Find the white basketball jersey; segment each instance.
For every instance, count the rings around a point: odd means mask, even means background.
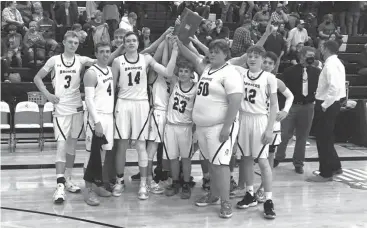
[[[268,115],[268,105],[270,97],[271,91],[274,91],[274,83],[275,81],[275,93],[277,87],[275,75],[268,72],[262,71],[258,73],[253,74],[246,68],[244,75],[244,97],[241,103],[241,111],[243,112],[255,114],[261,114]],[[273,86],[273,88],[269,87]]]
[[[96,65],[92,65],[88,70],[90,70],[94,71],[97,77],[97,84],[95,88],[95,93],[94,100],[97,112],[106,114],[113,113],[114,105],[114,94],[113,77],[112,72],[110,67],[107,67],[107,69],[102,69]]]
[[[165,111],[167,110],[168,102],[171,90],[171,84],[170,79],[166,78],[162,76],[158,75],[155,81],[153,82],[151,90],[152,106],[153,104],[154,109]]]
[[[147,71],[146,69],[147,67],[144,56],[145,55],[139,54],[136,62],[129,62],[125,55],[118,57],[120,68],[120,75],[118,81],[118,86],[119,90],[118,94],[118,98],[132,100],[148,100],[147,85]]]
[[[60,99],[58,103],[54,105],[55,109],[54,116],[65,115],[71,115],[83,111],[83,107],[82,102],[80,90],[81,75],[80,75],[82,67],[79,55],[75,55],[72,65],[67,66],[61,54],[55,58],[55,62],[51,75],[52,83],[55,91],[55,95]]]
[[[171,95],[169,101],[168,107],[167,120],[169,123],[181,125],[192,124],[192,113],[197,90],[196,82],[195,84],[194,82],[192,86],[189,90],[185,91],[181,88],[181,86],[180,82],[177,82],[174,87]]]

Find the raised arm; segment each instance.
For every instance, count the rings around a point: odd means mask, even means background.
[[[149,54],[155,52],[158,47],[159,46],[161,42],[165,40],[166,36],[167,35],[171,33],[172,33],[174,28],[173,27],[169,27],[162,35],[147,48],[140,52],[140,54]]]
[[[195,64],[195,71],[200,75],[202,74],[206,66],[207,65],[203,63],[204,58],[200,57],[195,54],[179,41],[177,43],[181,54],[189,61]]]
[[[197,38],[196,36],[192,37],[189,37],[190,40],[195,44],[204,52],[205,56],[208,56],[209,54],[209,48],[206,46],[198,39]]]
[[[149,55],[145,55],[146,60],[147,62],[152,68],[155,71],[159,74],[165,77],[172,77],[173,75],[176,64],[176,60],[178,55],[178,48],[176,43],[175,42],[172,54],[169,62],[166,68],[165,66],[164,66],[158,63],[154,60],[154,58]]]
[[[42,94],[51,102],[54,104],[56,104],[59,102],[59,98],[53,94],[50,93],[47,89],[43,82],[43,78],[45,78],[52,70],[55,64],[55,58],[53,57],[51,57],[46,63],[43,68],[40,69],[34,78],[34,82],[37,87]]]

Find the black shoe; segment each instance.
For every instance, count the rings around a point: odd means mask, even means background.
[[[208,191],[210,191],[210,179],[202,178],[202,186],[203,190]]]
[[[255,197],[255,195],[252,195],[248,192],[246,192],[246,194],[243,199],[239,202],[237,204],[237,208],[241,209],[245,209],[249,207],[252,207],[257,205],[257,201]]]
[[[295,172],[299,174],[303,174],[304,172],[304,171],[303,167],[298,166],[296,167],[295,168]]]
[[[196,182],[195,182],[193,177],[191,175],[190,177],[189,186],[190,188],[194,188],[196,184]]]
[[[140,173],[140,172],[136,174],[131,176],[131,181],[140,181],[141,178]]]
[[[268,199],[270,200],[267,200],[264,204],[264,217],[268,219],[275,219],[276,215],[276,214],[274,210],[274,205],[272,201],[272,200]]]
[[[165,189],[165,195],[168,196],[172,196],[178,194],[181,186],[179,182],[180,181],[174,181],[172,184]]]
[[[181,198],[182,199],[190,199],[191,195],[191,192],[190,183],[184,183],[182,187]]]
[[[339,169],[335,171],[334,170],[332,174],[335,175],[339,175],[343,174],[343,171],[341,167],[340,169]]]
[[[273,168],[276,168],[279,164],[280,163],[279,160],[275,159],[274,160]]]

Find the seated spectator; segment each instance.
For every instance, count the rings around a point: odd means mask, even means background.
[[[16,1],[8,1],[10,2],[6,2],[6,7],[2,12],[2,28],[6,30],[7,30],[8,26],[10,25],[14,25],[17,27],[17,31],[22,33],[23,34],[28,30],[26,26],[25,28],[24,22],[20,13],[16,8],[17,4]]]
[[[297,20],[300,20],[300,16],[299,13],[295,12],[291,12],[288,17],[288,21],[289,29],[292,29],[296,27],[297,25]]]
[[[361,67],[361,68],[358,72],[359,75],[367,77],[367,44],[365,44],[364,49],[361,53],[360,55],[359,62],[359,67]]]
[[[304,27],[304,22],[303,20],[299,20],[298,22],[297,20],[297,27],[296,27],[289,31],[288,37],[287,40],[287,52],[295,51],[298,44],[301,43],[303,44],[307,42],[308,40],[309,39],[307,30]]]
[[[1,39],[1,82],[10,82],[9,79],[9,74],[8,76],[9,68],[10,64],[9,63],[7,47],[6,42],[4,39]]]
[[[121,28],[128,32],[133,31],[134,29],[135,24],[136,26],[137,17],[136,13],[132,12],[126,17],[122,17],[121,21],[119,25],[119,28]]]
[[[144,27],[143,26],[141,35],[139,35],[139,50],[143,50],[148,47],[150,46],[151,42],[150,33],[150,29],[148,27]]]
[[[274,25],[274,29],[272,33],[267,39],[264,45],[264,47],[266,51],[270,51],[274,53],[281,59],[286,49],[286,42],[283,38],[283,37],[278,31],[278,26]]]
[[[31,20],[32,22],[32,3],[29,1],[20,1],[22,2],[18,2],[16,7],[20,13],[25,24],[26,25],[28,25]]]
[[[210,34],[210,37],[213,39],[211,40],[222,39],[229,39],[229,28],[227,27],[223,27],[223,23],[221,19],[217,19],[215,22],[216,27],[214,28]]]
[[[33,9],[32,20],[36,22],[40,21],[42,19],[43,15],[43,10],[42,6],[40,2],[37,2],[33,4]]]
[[[288,18],[287,14],[283,11],[283,4],[279,3],[278,2],[275,12],[272,13],[271,17],[272,23],[277,23],[279,24],[284,23],[288,23]]]
[[[120,28],[116,30],[115,29],[114,36],[114,40],[111,42],[112,46],[112,51],[114,51],[120,46],[123,44],[125,33],[126,35],[127,31],[121,28]]]
[[[335,33],[331,33],[333,34],[330,34],[329,39],[330,40],[336,41],[338,43],[339,47],[341,46],[342,42],[342,36],[337,36],[339,35]]]
[[[267,4],[263,4],[261,7],[261,11],[258,12],[254,15],[253,20],[259,24],[259,26],[258,28],[261,33],[265,32],[265,30],[269,20],[270,20],[269,5]]]
[[[46,50],[48,50],[48,51],[47,55],[51,57],[52,56],[55,54],[55,50],[57,49],[58,44],[55,39],[56,29],[56,23],[52,20],[50,18],[49,12],[47,11],[43,11],[43,16],[41,20],[37,22],[38,31],[43,34],[43,36],[46,42]]]
[[[332,14],[328,14],[323,17],[324,21],[318,26],[319,36],[321,40],[328,40],[331,34],[336,33],[337,33],[337,29],[333,21],[333,16]]]
[[[278,33],[282,35],[282,36],[285,41],[287,40],[289,31],[287,30],[284,23],[283,23],[279,25]]]
[[[231,49],[232,57],[238,57],[244,54],[248,48],[249,47],[250,47],[252,42],[251,39],[251,34],[250,30],[252,25],[251,20],[245,20],[243,25],[235,30],[234,34],[233,41]]]
[[[7,37],[7,51],[8,49],[7,55],[9,62],[10,60],[10,65],[11,63],[14,55],[16,57],[17,67],[22,67],[21,49],[22,47],[22,37],[18,32],[17,34],[17,29],[15,25],[11,25],[8,27],[8,31],[9,33]]]
[[[36,56],[37,64],[41,64],[44,59],[45,61],[45,45],[46,43],[43,37],[42,33],[38,32],[37,29],[37,23],[33,21],[29,23],[29,30],[26,34],[23,41],[24,49],[30,63],[33,63]],[[34,52],[34,48],[36,52],[35,54]]]

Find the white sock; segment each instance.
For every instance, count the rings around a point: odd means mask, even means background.
[[[203,177],[206,179],[210,179],[210,177],[209,173],[203,173]]]
[[[272,199],[272,192],[266,192],[264,193],[265,195],[266,200]]]
[[[146,186],[147,181],[147,177],[141,177],[140,187],[141,186]]]
[[[65,177],[67,178],[71,178],[72,174],[72,172],[73,168],[66,168],[65,173]]]
[[[246,192],[249,192],[253,197],[254,193],[253,190],[253,186],[246,186]]]
[[[64,177],[64,174],[56,174],[56,178]]]

